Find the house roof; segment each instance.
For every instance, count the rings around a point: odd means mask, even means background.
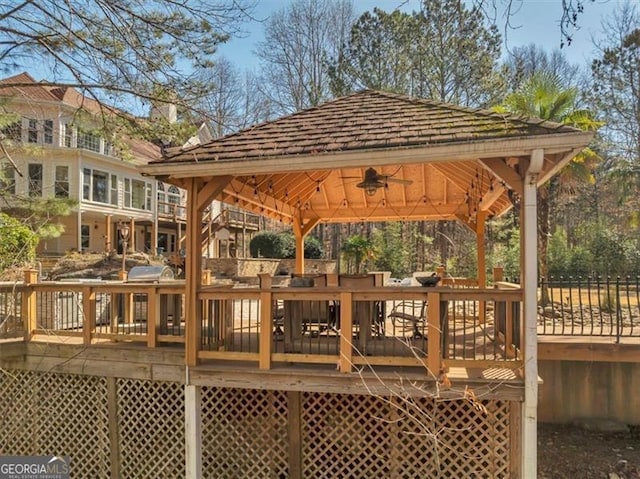
[[[170,150],[162,162],[189,162],[218,161],[308,154],[335,153],[353,150],[400,148],[461,142],[572,132],[579,131],[566,125],[499,114],[488,110],[463,108],[448,104],[379,91],[366,90],[328,102],[318,107],[309,109],[226,136],[194,148]]]
[[[334,222],[459,219],[474,228],[479,211],[494,217],[511,208],[513,193],[522,193],[524,177],[534,150],[544,150],[539,183],[544,182],[589,143],[593,134],[555,123],[504,115],[485,110],[473,109],[383,92],[366,90],[193,147],[170,150],[164,158],[141,167],[143,172],[183,187],[196,184],[204,193],[198,204],[203,204],[211,196],[277,219],[311,225],[319,221]],[[370,167],[378,173],[378,188],[368,196],[361,183]]]
[[[46,83],[37,82],[28,73],[24,72],[8,78],[0,79],[0,97],[18,97],[35,103],[44,101],[60,103],[71,110],[83,109],[91,114],[96,115],[103,113],[125,115],[125,113],[103,104],[84,95],[75,88]],[[139,164],[144,164],[160,158],[160,148],[151,142],[124,135],[124,142],[128,145],[135,162]]]
[[[44,86],[35,81],[28,73],[24,72],[7,78],[0,79],[0,96],[15,96],[35,101],[59,101],[56,95],[51,92]]]

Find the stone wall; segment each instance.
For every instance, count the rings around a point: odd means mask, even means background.
[[[206,260],[205,268],[211,270],[213,276],[225,278],[244,277],[255,277],[260,273],[268,273],[272,275],[288,275],[295,271],[295,259],[279,259],[251,258],[247,259],[229,258],[214,258]],[[305,273],[335,273],[337,270],[336,262],[328,260],[319,260],[305,259]]]

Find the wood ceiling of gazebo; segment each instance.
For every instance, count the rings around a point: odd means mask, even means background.
[[[509,188],[519,192],[522,174],[534,149],[544,149],[545,161],[539,181],[543,182],[590,142],[592,134],[554,123],[502,115],[486,110],[471,109],[394,94],[366,90],[348,96],[187,149],[173,149],[161,160],[142,167],[144,172],[180,186],[186,185],[185,179],[197,177],[204,184],[216,177],[230,176],[230,181],[217,199],[284,221],[297,217],[330,222],[370,221],[393,219],[419,220],[458,219],[472,222],[477,210],[485,210],[490,217],[499,215],[510,209]],[[382,186],[371,196],[357,186],[370,166],[382,177]]]

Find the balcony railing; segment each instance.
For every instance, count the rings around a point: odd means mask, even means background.
[[[0,324],[6,325],[1,335],[48,341],[70,338],[83,345],[120,341],[145,343],[152,349],[163,343],[171,343],[180,348],[185,347],[185,326],[187,321],[197,321],[198,338],[186,346],[196,348],[199,360],[248,361],[263,369],[271,368],[273,363],[329,365],[346,373],[364,365],[427,367],[436,377],[443,366],[453,367],[517,369],[523,365],[519,349],[521,290],[438,287],[348,287],[332,285],[310,288],[272,285],[270,277],[263,276],[260,286],[249,287],[201,286],[198,295],[198,318],[184,318],[184,283],[135,284],[116,282],[54,283],[36,283],[34,279],[0,290]]]
[[[540,288],[548,291],[549,303],[540,305],[538,330],[541,335],[560,336],[597,336],[614,338],[617,343],[624,338],[640,338],[640,277],[609,278],[593,277],[560,277],[542,281]]]

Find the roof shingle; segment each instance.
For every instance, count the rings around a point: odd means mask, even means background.
[[[370,90],[365,90],[279,119],[261,124],[189,149],[172,149],[160,163],[218,161],[345,151],[351,150],[392,147],[396,148],[536,135],[571,132],[579,131],[567,126],[542,120],[503,115],[487,110],[465,108],[443,103],[394,94]]]

